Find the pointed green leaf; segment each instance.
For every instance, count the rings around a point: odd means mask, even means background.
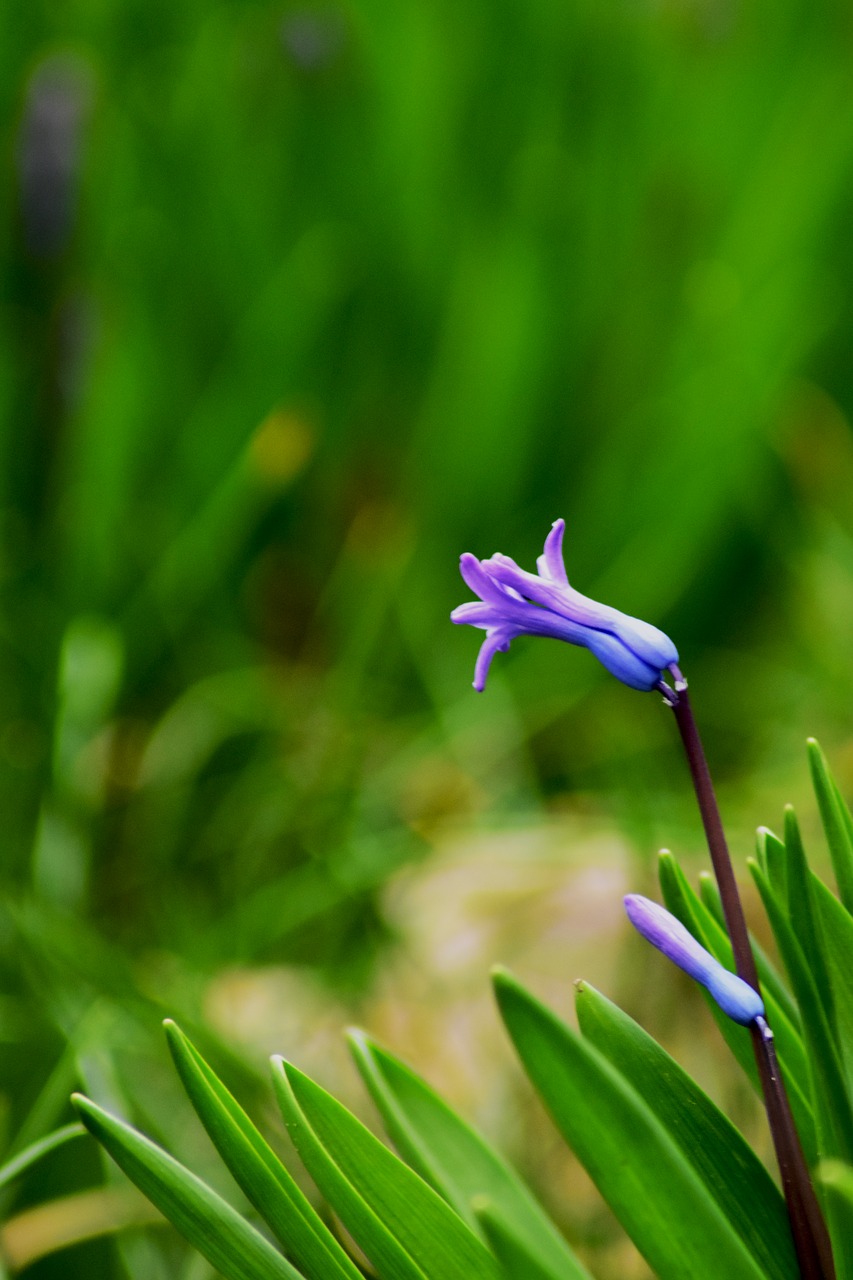
[[[45,1156],[70,1140],[85,1133],[83,1126],[73,1122],[58,1129],[28,1146],[0,1167],[0,1188],[4,1187],[24,1173]]]
[[[306,1169],[325,1199],[334,1210],[384,1280],[427,1280],[424,1273],[382,1219],[366,1201],[333,1160],[308,1122],[297,1101],[282,1059],[274,1056],[271,1062],[273,1086],[289,1135]]]
[[[474,1205],[476,1215],[482,1230],[499,1262],[504,1280],[566,1280],[575,1273],[554,1267],[534,1251],[529,1240],[519,1236],[510,1222],[487,1199],[477,1199]]]
[[[323,1222],[288,1172],[245,1113],[196,1049],[174,1022],[167,1020],[164,1024],[171,1053],[187,1094],[213,1142],[241,1189],[284,1246],[285,1252],[309,1280],[361,1280],[361,1273]]]
[[[824,756],[816,740],[810,738],[807,744],[808,756],[812,779],[841,900],[849,912],[853,910],[853,822]]]
[[[813,1080],[814,1114],[821,1155],[850,1160],[853,1155],[853,1117],[846,1091],[841,1064],[824,1009],[800,945],[772,889],[757,864],[753,862],[751,868],[779,948],[801,1008]],[[827,1218],[839,1275],[848,1276],[853,1270],[853,1235],[849,1214],[839,1211],[838,1203],[831,1201]]]
[[[801,946],[830,1026],[835,1027],[833,995],[822,932],[819,925],[809,869],[796,816],[792,807],[787,805],[785,812],[785,844],[787,899],[787,915],[794,934]]]
[[[822,1136],[821,1155],[853,1161],[853,1119],[837,1048],[820,997],[801,947],[772,888],[757,863],[751,861],[750,866],[801,1010],[805,1033],[809,1047],[809,1063],[815,1078],[815,1113]]]
[[[230,1205],[193,1174],[144,1136],[81,1095],[74,1095],[72,1100],[85,1126],[100,1142],[123,1171],[189,1242],[228,1280],[305,1280],[296,1269]]]
[[[766,1274],[726,1218],[692,1166],[642,1098],[607,1059],[524,990],[511,976],[501,971],[495,975],[495,987],[503,1019],[526,1071],[565,1138],[634,1242],[660,1280],[716,1280],[723,1274],[730,1280],[756,1280]]]
[[[471,1208],[477,1198],[489,1202],[489,1223],[495,1221],[548,1270],[568,1280],[589,1280],[589,1275],[516,1173],[478,1134],[463,1121],[412,1070],[361,1032],[351,1032],[350,1041],[358,1069],[380,1112],[391,1139],[406,1161],[447,1200],[461,1217],[476,1226],[482,1215]]]
[[[317,1184],[370,1258],[375,1236],[373,1220],[378,1220],[426,1280],[497,1280],[497,1265],[485,1246],[435,1191],[385,1146],[340,1103],[292,1065],[274,1059],[274,1080],[296,1143],[314,1180],[316,1167],[324,1181]],[[328,1178],[328,1164],[334,1167],[337,1177]],[[305,1143],[305,1126],[310,1130],[309,1142]],[[379,1270],[384,1271],[379,1259],[373,1258]],[[317,1146],[324,1156],[317,1159]]]
[[[769,828],[761,827],[757,830],[758,857],[768,879],[778,897],[783,900],[787,894],[787,874],[785,845]]]
[[[577,984],[576,1005],[580,1031],[645,1100],[694,1169],[748,1249],[773,1280],[798,1280],[799,1270],[793,1249],[784,1200],[761,1161],[731,1122],[674,1059],[628,1015],[586,983]]]
[[[849,1090],[853,1090],[853,918],[842,904],[814,873],[809,874],[810,893],[816,908],[816,918],[823,940],[823,951],[826,958],[832,992],[835,1031],[845,1064]]]

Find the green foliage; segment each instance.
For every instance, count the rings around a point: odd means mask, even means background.
[[[626,5],[563,0],[298,4],[289,0],[71,0],[58,6],[9,0],[0,10],[0,562],[0,807],[4,816],[0,876],[0,1138],[6,1163],[63,1126],[72,1086],[171,1129],[153,1029],[165,1013],[201,1028],[209,983],[234,966],[297,965],[347,997],[369,982],[391,934],[380,889],[444,822],[546,818],[553,794],[612,795],[641,847],[697,830],[685,803],[654,783],[674,773],[674,749],[647,735],[654,711],[604,691],[600,671],[554,646],[517,645],[496,670],[489,700],[469,694],[474,637],[448,634],[458,552],[513,545],[531,558],[555,515],[568,517],[573,580],[673,633],[714,706],[714,730],[733,777],[772,737],[780,703],[837,737],[853,695],[850,664],[853,467],[851,333],[849,29],[837,3]],[[40,1264],[47,1277],[172,1280],[183,1263],[159,1243],[77,1251]],[[89,1187],[99,1169],[72,1144],[3,1189],[3,1209]],[[203,1042],[251,1110],[261,1095],[256,1065],[208,1026]],[[846,1071],[853,1071],[853,1001],[830,954]],[[757,653],[756,669],[734,682],[722,645]]]
[[[228,1280],[298,1280],[300,1274],[254,1228],[217,1194],[155,1144],[87,1099],[76,1095],[74,1102],[82,1121],[126,1173],[152,1202],[221,1273]]]
[[[735,1280],[795,1280],[799,1274],[781,1194],[747,1141],[687,1073],[632,1019],[585,982],[577,990],[578,1031],[573,1031],[505,971],[497,970],[494,980],[500,1014],[526,1072],[563,1136],[659,1280],[711,1280],[723,1273]],[[383,1280],[582,1280],[590,1275],[507,1163],[411,1069],[360,1031],[349,1036],[356,1064],[400,1155],[395,1155],[337,1100],[292,1065],[273,1058],[273,1084],[290,1137],[318,1189]],[[787,813],[784,841],[765,832],[753,870],[791,986],[765,967],[772,1017],[787,1029],[778,1042],[782,1071],[813,1124],[806,1138],[826,1199],[838,1280],[853,1278],[851,1090],[843,1056],[849,1047],[849,975],[853,966],[853,918],[809,870],[795,818]],[[195,1109],[247,1199],[276,1235],[285,1253],[280,1254],[212,1190],[158,1147],[84,1098],[75,1099],[82,1120],[136,1184],[228,1280],[261,1280],[267,1276],[355,1277],[361,1272],[210,1066],[173,1023],[165,1024],[177,1070]],[[695,894],[670,854],[661,862],[663,892],[702,943],[728,959],[714,903]],[[835,786],[824,762],[822,786]],[[837,828],[823,815],[829,840]]]
[[[588,1276],[515,1172],[408,1067],[359,1031],[349,1036],[356,1064],[396,1148],[416,1171],[439,1192],[469,1225],[482,1224],[492,1243],[497,1234],[509,1248],[523,1253],[531,1266],[575,1280]]]

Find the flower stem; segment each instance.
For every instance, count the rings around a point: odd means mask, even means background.
[[[772,1031],[764,1018],[757,1018],[750,1029],[769,1124],[780,1172],[795,1250],[803,1280],[836,1280],[830,1241],[792,1115],[776,1055]],[[687,685],[678,668],[674,666],[675,689],[662,682],[660,688],[675,717],[688,762],[720,894],[738,975],[757,991],[761,991],[742,906],[709,769],[688,696]]]

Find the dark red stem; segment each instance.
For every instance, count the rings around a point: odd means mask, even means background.
[[[836,1280],[829,1237],[798,1136],[776,1056],[772,1031],[764,1018],[757,1018],[750,1029],[769,1125],[775,1149],[796,1252],[803,1280]],[[738,889],[707,762],[690,703],[687,686],[679,670],[674,667],[675,689],[661,681],[661,690],[675,717],[687,758],[719,890],[738,975],[758,992],[761,989]]]

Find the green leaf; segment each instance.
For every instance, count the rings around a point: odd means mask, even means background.
[[[818,1165],[817,1177],[820,1182],[846,1203],[848,1213],[853,1207],[853,1168],[839,1161],[827,1160]]]
[[[816,740],[810,738],[807,744],[808,756],[812,779],[841,900],[849,912],[853,910],[853,821],[823,754]]]
[[[86,1128],[98,1139],[121,1169],[191,1244],[228,1280],[305,1280],[298,1271],[228,1203],[159,1147],[131,1127],[109,1114],[85,1097],[74,1094],[72,1100]]]
[[[787,894],[787,864],[785,844],[769,828],[759,827],[757,833],[758,853],[760,864],[779,899],[784,899]]]
[[[835,1027],[833,995],[823,938],[819,923],[812,885],[812,877],[807,861],[796,816],[792,807],[787,805],[785,812],[785,844],[787,899],[787,913],[793,933],[801,946],[830,1026]]]
[[[561,1132],[632,1239],[660,1280],[720,1280],[756,1280],[765,1274],[668,1132],[636,1091],[596,1048],[574,1033],[505,972],[495,974],[495,987],[503,1019],[527,1072]]]
[[[555,1268],[532,1249],[530,1241],[519,1236],[510,1222],[486,1199],[477,1199],[474,1204],[475,1213],[480,1226],[500,1264],[504,1280],[563,1280],[574,1273],[565,1269]]]
[[[752,863],[751,868],[782,956],[801,1008],[813,1080],[814,1112],[821,1156],[853,1158],[853,1120],[837,1049],[813,978],[798,941],[771,887],[756,863]],[[853,1273],[853,1236],[849,1214],[839,1210],[836,1201],[829,1204],[828,1222],[838,1273],[845,1278]]]
[[[835,1031],[845,1063],[849,1091],[853,1083],[853,918],[842,904],[814,873],[810,873],[809,882],[812,898],[816,908],[816,920],[822,936],[832,993]]]
[[[291,1065],[277,1058],[272,1060],[274,1085],[295,1144],[317,1185],[384,1278],[405,1280],[408,1276],[422,1276],[430,1280],[497,1280],[499,1269],[485,1246],[436,1192],[360,1123],[342,1104]]]
[[[809,1070],[800,1033],[774,996],[770,985],[763,993],[769,1022],[773,1028],[780,1060],[784,1066],[790,1102],[798,1132],[810,1165],[815,1162],[817,1150],[811,1101]],[[727,935],[697,896],[671,854],[662,852],[659,859],[660,884],[666,906],[725,967],[734,969],[732,950]],[[725,1041],[760,1096],[761,1092],[749,1030],[737,1025],[721,1011],[712,998],[703,992],[712,1015]]]
[[[189,1040],[170,1019],[164,1025],[171,1053],[185,1089],[208,1134],[243,1192],[282,1243],[286,1253],[309,1280],[361,1280],[361,1273],[323,1222],[283,1165],[233,1097]]]
[[[490,1241],[495,1230],[510,1236],[547,1275],[557,1275],[568,1280],[589,1280],[589,1275],[516,1173],[473,1129],[458,1117],[419,1076],[393,1055],[373,1042],[364,1032],[352,1032],[350,1041],[356,1063],[392,1140],[406,1161],[470,1224],[479,1228],[483,1221],[482,1213],[472,1208],[474,1200],[487,1202],[489,1226],[484,1228]]]
[[[587,983],[577,984],[576,1007],[581,1032],[643,1098],[694,1169],[726,1217],[768,1276],[778,1280],[798,1280],[799,1270],[791,1240],[785,1203],[770,1175],[742,1135],[680,1065],[630,1017]]]
[[[821,1155],[853,1160],[853,1120],[838,1052],[813,978],[801,947],[772,888],[757,863],[751,862],[750,867],[801,1010],[809,1052],[809,1063],[814,1076],[815,1098],[815,1112],[821,1137]]]
[[[83,1135],[86,1131],[81,1124],[72,1123],[58,1129],[31,1144],[0,1167],[0,1188],[4,1187],[24,1173],[45,1156],[75,1137]]]

